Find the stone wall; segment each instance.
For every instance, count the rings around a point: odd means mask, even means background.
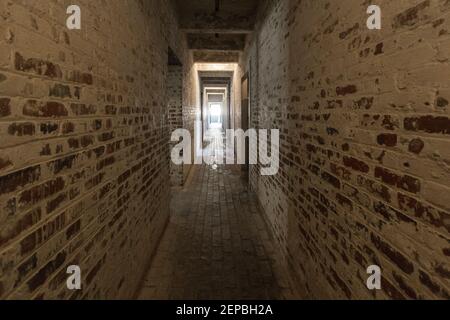
[[[0,298],[131,298],[138,286],[155,247],[169,217],[169,134],[167,102],[165,98],[168,46],[175,48],[179,57],[186,57],[183,47],[184,40],[177,34],[176,19],[170,1],[156,0],[151,1],[119,0],[97,1],[77,0],[82,11],[82,30],[66,29],[66,8],[72,3],[65,1],[0,0],[0,294]],[[70,265],[80,265],[82,273],[82,290],[74,292],[66,289],[66,268]],[[186,69],[192,68],[186,60]]]
[[[281,169],[278,175],[271,177],[259,177],[257,166],[252,168],[252,182],[280,245],[306,297],[315,298],[429,298],[450,298],[450,169],[450,106],[449,56],[450,48],[450,5],[448,1],[430,0],[374,1],[382,8],[382,31],[370,31],[366,26],[368,1],[359,0],[338,1],[266,1],[261,10],[257,31],[248,44],[241,64],[244,70],[251,70],[252,125],[258,128],[280,128]],[[375,264],[382,268],[382,291],[369,291],[366,287],[367,267]]]

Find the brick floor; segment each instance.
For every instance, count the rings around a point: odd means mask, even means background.
[[[155,256],[138,299],[293,299],[299,296],[294,292],[279,257],[270,233],[263,219],[255,197],[247,188],[239,172],[233,166],[220,166],[215,170],[210,166],[195,166],[191,180],[184,189],[174,191],[172,203],[172,217]]]

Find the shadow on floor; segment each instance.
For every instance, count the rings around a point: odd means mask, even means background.
[[[172,214],[171,220],[159,246],[138,299],[212,300],[283,299],[299,299],[298,293],[294,292],[285,268],[281,264],[274,242],[258,208],[256,197],[249,191],[239,171],[230,166],[218,166],[216,170],[209,166],[196,166],[186,186],[173,191]]]

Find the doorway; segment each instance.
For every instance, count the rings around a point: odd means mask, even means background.
[[[208,111],[209,109],[208,123],[209,121],[209,129],[222,129],[223,127],[223,114],[222,116],[223,103],[216,103],[218,102],[211,103],[210,101]]]
[[[247,73],[242,77],[241,86],[241,125],[243,130],[246,131],[250,128],[250,113],[249,84],[249,74]],[[249,181],[250,167],[250,158],[249,149],[250,151],[249,139],[246,139],[245,146],[245,164],[242,169],[243,170],[243,174],[246,180]]]
[[[231,76],[227,77],[222,73],[220,78],[216,73],[203,72],[200,77],[200,94],[202,105],[201,111],[202,127],[202,141],[205,140],[207,131],[211,128],[211,120],[213,120],[212,127],[214,129],[220,129],[225,132],[226,130],[231,128],[232,123],[231,104]],[[218,110],[217,105],[220,105],[220,114]],[[211,118],[211,111],[215,114]]]

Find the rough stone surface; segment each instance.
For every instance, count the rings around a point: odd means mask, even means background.
[[[253,30],[255,22],[256,9],[258,5],[259,0],[220,1],[190,0],[191,1],[179,0],[175,0],[178,8],[181,28],[187,31],[201,33],[247,33]]]
[[[202,34],[187,34],[188,48],[194,50],[219,50],[242,51],[245,47],[245,43],[246,35],[242,34]]]
[[[214,51],[201,51],[197,50],[195,51],[194,52],[194,61],[200,63],[235,63],[239,62],[239,54],[238,52],[228,51],[222,51],[218,50]]]

